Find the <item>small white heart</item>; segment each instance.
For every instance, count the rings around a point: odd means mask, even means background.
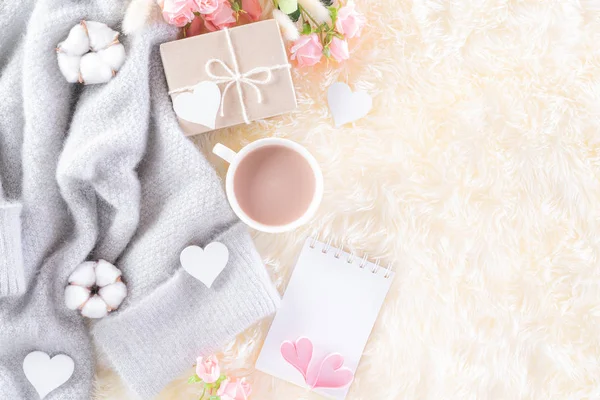
[[[41,399],[68,381],[74,372],[74,362],[69,356],[62,354],[57,355],[51,358],[46,353],[39,351],[35,351],[28,354],[23,361],[23,370],[28,380],[36,390]]]
[[[204,81],[195,85],[193,92],[186,92],[178,94],[173,100],[173,106],[176,113],[179,117],[187,121],[203,125],[213,129],[215,128],[216,117],[220,106],[221,96],[221,91],[216,83],[208,81]]]
[[[328,102],[334,121],[336,127],[339,127],[347,123],[355,121],[367,115],[372,107],[372,99],[369,94],[363,91],[352,92],[350,88],[347,84],[340,82],[336,82],[329,87],[328,92]]]
[[[185,248],[180,255],[180,260],[184,270],[210,288],[215,280],[225,267],[228,261],[229,255],[228,248],[223,244],[219,242],[212,242],[203,249],[197,246],[190,246]]]

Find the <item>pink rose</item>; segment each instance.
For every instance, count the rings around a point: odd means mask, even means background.
[[[242,8],[246,13],[251,21],[258,21],[262,13],[262,9],[260,4],[258,0],[242,0]]]
[[[308,35],[304,35],[295,41],[291,49],[291,60],[297,60],[299,66],[312,66],[316,64],[321,60],[322,56],[323,47],[317,34],[315,33]]]
[[[229,1],[227,0],[221,0],[219,4],[217,9],[212,13],[204,15],[205,25],[209,31],[213,31],[220,30],[226,27],[230,27],[235,25],[237,21],[233,10]]]
[[[221,400],[247,400],[251,392],[251,387],[249,383],[243,377],[240,381],[232,382],[228,378],[222,382],[218,391],[216,395],[220,396]]]
[[[341,62],[348,59],[349,55],[348,44],[346,40],[342,40],[334,36],[329,46],[330,54],[337,62]]]
[[[202,18],[195,18],[191,23],[189,27],[186,30],[186,37],[190,37],[200,35],[202,32],[203,26],[203,22]]]
[[[217,381],[220,376],[220,370],[216,356],[211,356],[203,360],[203,358],[198,356],[196,368],[196,373],[200,379],[201,379],[206,383],[213,383]]]
[[[216,11],[218,8],[220,1],[218,0],[194,0],[195,4],[196,4],[197,10],[200,14],[210,14]]]
[[[349,3],[349,4],[343,7],[339,10],[336,22],[336,30],[343,35],[348,38],[352,38],[356,36],[360,36],[362,28],[363,28],[366,22],[366,18],[361,14],[355,10],[355,6],[353,3]]]
[[[182,27],[186,25],[194,19],[194,11],[196,6],[193,0],[164,0],[164,2],[162,10],[164,19],[170,24],[178,27]]]

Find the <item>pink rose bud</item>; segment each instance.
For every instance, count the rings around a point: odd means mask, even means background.
[[[210,14],[214,12],[218,9],[220,2],[219,0],[192,0],[195,2],[196,6],[196,10],[201,14]]]
[[[258,21],[262,13],[262,8],[258,0],[242,0],[242,8],[246,13],[251,21]]]
[[[186,32],[186,36],[189,37],[200,35],[202,32],[203,22],[202,18],[195,18],[187,29]]]
[[[219,379],[220,375],[220,370],[216,356],[211,356],[203,360],[203,358],[198,356],[196,368],[196,373],[200,379],[201,379],[206,383],[214,383]]]
[[[329,48],[330,54],[337,62],[341,62],[348,59],[349,55],[348,44],[346,40],[342,40],[336,37],[334,37],[331,42]]]
[[[339,10],[336,22],[336,30],[343,35],[348,38],[352,38],[356,36],[360,36],[362,28],[363,28],[366,22],[366,18],[361,14],[355,10],[355,6],[353,3],[349,3],[349,4],[343,7]]]
[[[239,381],[233,382],[229,379],[224,380],[221,384],[219,390],[217,391],[217,395],[220,396],[221,400],[247,400],[251,392],[251,387],[249,383],[244,378]]]
[[[186,25],[194,19],[194,11],[195,5],[193,1],[187,0],[165,0],[162,8],[163,14],[164,19],[170,24],[178,27],[182,27]]]
[[[304,35],[295,41],[291,49],[291,60],[297,60],[299,67],[308,66],[312,66],[318,63],[322,57],[323,47],[317,34],[314,33],[309,35]]]
[[[216,10],[212,13],[204,15],[205,24],[206,28],[210,31],[215,31],[220,30],[226,27],[231,27],[235,25],[237,21],[229,0],[219,0],[219,4]]]

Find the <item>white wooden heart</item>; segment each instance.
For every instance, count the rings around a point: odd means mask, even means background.
[[[209,288],[210,288],[215,280],[225,267],[228,261],[229,255],[228,248],[223,244],[219,242],[212,242],[203,249],[197,246],[188,246],[180,253],[180,259],[183,269],[194,277],[202,282]]]
[[[347,84],[340,82],[336,82],[329,87],[328,92],[328,104],[334,120],[335,126],[339,127],[347,123],[355,121],[367,115],[372,107],[372,99],[370,95],[363,91],[352,92],[350,88]]]
[[[179,117],[187,121],[203,125],[213,129],[215,128],[216,118],[220,105],[221,99],[221,92],[218,86],[215,82],[208,81],[204,81],[197,84],[192,92],[184,92],[175,96],[173,100],[173,106],[176,113]]]
[[[46,352],[35,351],[28,354],[23,361],[23,370],[28,380],[36,390],[41,399],[68,381],[74,372],[74,362],[69,356],[62,354],[57,355],[51,358]]]

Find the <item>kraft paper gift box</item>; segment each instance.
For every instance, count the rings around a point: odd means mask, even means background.
[[[271,117],[294,110],[297,104],[287,55],[277,23],[273,20],[268,20],[161,44],[160,50],[169,90],[181,127],[187,136],[203,133],[216,129]]]

